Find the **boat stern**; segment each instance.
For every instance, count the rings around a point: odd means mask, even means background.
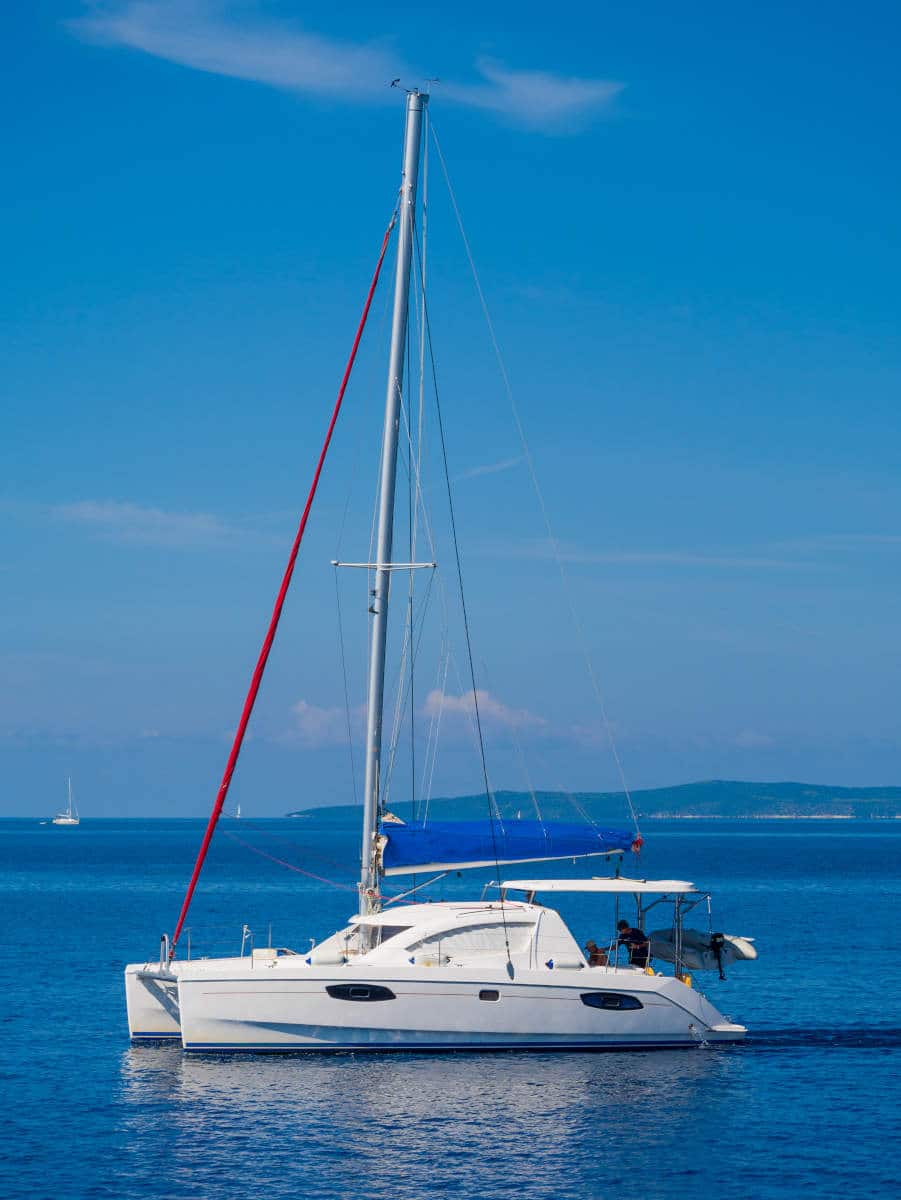
[[[716,1044],[743,1042],[748,1032],[746,1027],[725,1020],[721,1022],[710,1026],[704,1033],[704,1040]]]
[[[177,977],[173,971],[160,968],[159,963],[128,964],[125,970],[125,988],[129,1034],[133,1043],[181,1040],[181,1030],[178,1001]]]
[[[703,993],[694,988],[689,977],[661,977],[661,991],[672,1004],[690,1018],[687,1030],[699,1045],[710,1044],[729,1044],[743,1041],[748,1031],[746,1027],[733,1021],[718,1010]]]

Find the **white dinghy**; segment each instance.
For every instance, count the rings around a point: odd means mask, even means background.
[[[725,967],[739,961],[754,961],[758,956],[753,939],[710,930],[706,932],[693,929],[684,929],[679,933],[672,928],[652,931],[648,934],[651,958],[670,963],[680,962],[682,966],[691,971],[718,971],[721,978],[725,978]]]
[[[401,405],[414,248],[421,253],[415,218],[422,132],[428,97],[414,90],[407,95],[402,183],[395,216],[387,233],[292,552],[213,810],[172,938],[162,935],[158,959],[129,965],[125,972],[129,1033],[135,1042],[178,1039],[186,1051],[312,1051],[583,1050],[679,1047],[742,1040],[746,1030],[725,1017],[687,980],[681,950],[675,954],[673,975],[622,962],[617,937],[611,939],[603,965],[591,965],[561,915],[538,899],[546,894],[582,892],[612,901],[616,917],[621,903],[635,904],[638,923],[654,903],[672,903],[677,930],[685,910],[701,895],[689,881],[610,878],[502,880],[501,865],[624,855],[641,844],[636,829],[600,829],[593,824],[501,819],[490,794],[479,720],[479,693],[469,651],[471,693],[485,783],[487,819],[479,821],[398,820],[386,812],[387,788],[382,743],[390,584],[393,572],[407,573],[435,570],[436,562],[416,562],[413,542],[406,562],[392,555],[399,432],[408,415]],[[306,953],[271,945],[236,957],[200,959],[176,955],[191,899],[226,797],[266,663],[385,251],[393,226],[398,232],[391,344],[380,461],[375,561],[333,565],[364,568],[370,573],[368,695],[358,906],[344,927]],[[494,890],[470,901],[400,903],[404,897],[382,895],[385,876],[438,874],[486,865],[496,870]],[[444,464],[455,549],[456,535],[446,454]],[[457,574],[468,649],[469,639],[457,552]],[[418,477],[410,488],[419,503],[422,492]]]

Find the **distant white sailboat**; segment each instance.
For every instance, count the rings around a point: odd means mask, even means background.
[[[56,814],[52,819],[52,824],[62,826],[76,826],[80,824],[80,818],[77,809],[73,803],[71,777],[67,777],[67,807],[65,811]]]

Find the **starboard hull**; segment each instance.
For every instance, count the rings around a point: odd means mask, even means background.
[[[743,1040],[746,1030],[727,1021],[701,994],[671,978],[624,970],[528,971],[511,981],[505,971],[384,973],[298,969],[290,977],[276,978],[237,959],[237,968],[191,970],[191,964],[179,964],[168,981],[153,977],[153,971],[130,967],[126,975],[131,1037],[136,1042],[180,1039],[186,1052],[327,1052],[580,1051],[669,1049]],[[588,1005],[582,996],[624,997],[632,1007],[610,1010]],[[353,1002],[347,989],[389,995],[369,1002]],[[569,976],[564,983],[550,977]]]

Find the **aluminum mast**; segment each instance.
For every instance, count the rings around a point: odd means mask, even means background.
[[[381,906],[378,891],[377,842],[387,627],[393,534],[400,403],[402,393],[416,197],[420,152],[422,116],[428,101],[428,94],[412,91],[407,95],[403,166],[398,210],[399,228],[392,326],[380,477],[379,506],[375,576],[371,608],[373,618],[370,643],[362,848],[361,855],[360,909],[363,913],[375,911]]]

